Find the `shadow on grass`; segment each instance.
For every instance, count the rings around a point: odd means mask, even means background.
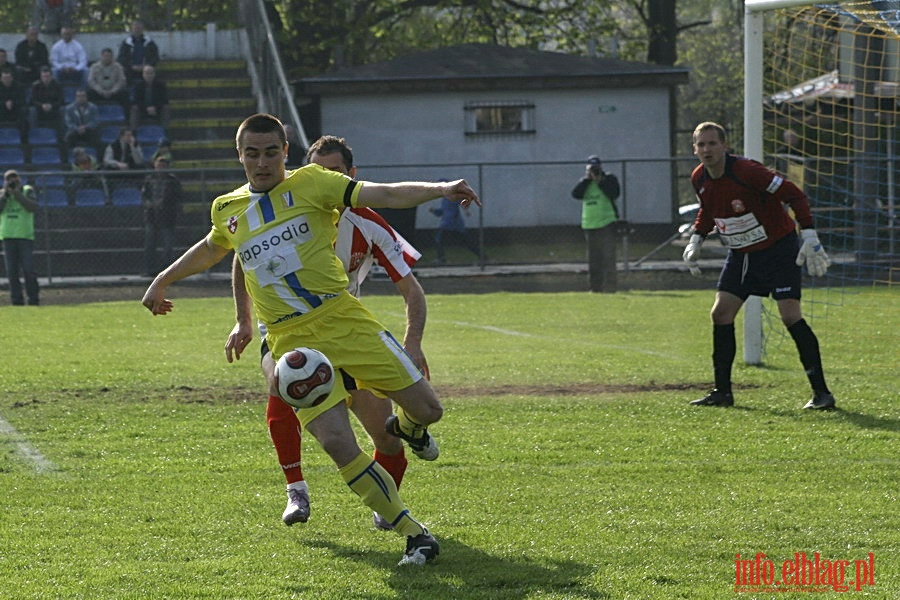
[[[608,600],[612,596],[587,587],[584,581],[592,576],[597,567],[573,561],[553,561],[550,566],[530,561],[528,557],[501,558],[448,538],[439,538],[442,552],[435,561],[424,566],[396,566],[403,544],[397,544],[398,552],[366,552],[362,554],[358,548],[323,540],[306,540],[306,545],[327,549],[338,557],[353,560],[364,560],[377,569],[391,568],[388,584],[397,591],[399,597],[442,598],[483,598],[492,600],[517,599],[541,592],[582,599]]]
[[[697,407],[707,410],[728,410],[752,412],[768,414],[773,417],[792,419],[820,414],[826,414],[833,415],[850,424],[862,429],[881,430],[895,432],[900,432],[900,420],[893,418],[876,416],[842,409],[840,406],[822,411],[798,408],[794,409],[736,404],[729,407]]]

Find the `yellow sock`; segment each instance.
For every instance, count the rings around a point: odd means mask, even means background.
[[[421,438],[424,434],[426,428],[425,426],[410,419],[403,409],[398,407],[397,414],[399,426],[402,432],[414,438]]]
[[[338,471],[347,484],[363,501],[365,505],[378,513],[394,525],[394,531],[403,536],[416,536],[424,532],[425,528],[409,514],[408,510],[400,497],[393,479],[388,472],[370,457],[361,452],[357,457]]]

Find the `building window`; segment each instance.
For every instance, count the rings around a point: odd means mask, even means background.
[[[466,135],[486,135],[534,133],[534,103],[522,101],[498,101],[496,102],[470,102],[465,104],[466,130]]]

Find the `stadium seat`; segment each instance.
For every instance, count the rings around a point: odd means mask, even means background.
[[[101,124],[113,123],[124,124],[125,120],[125,112],[121,105],[117,104],[98,104],[99,118]]]
[[[104,145],[109,144],[117,140],[120,132],[121,126],[117,125],[111,126],[107,125],[100,128],[100,137],[101,141]]]
[[[28,135],[29,144],[34,146],[49,145],[57,145],[59,141],[58,135],[56,129],[45,127],[34,127],[29,130]]]
[[[35,165],[54,165],[58,166],[62,162],[58,148],[51,146],[38,146],[33,148],[32,148],[30,164]]]
[[[106,203],[106,194],[102,189],[90,188],[77,189],[75,193],[75,202],[76,206],[104,206]]]
[[[34,182],[37,187],[41,189],[54,188],[63,188],[65,185],[65,181],[63,175],[38,175],[34,177]]]
[[[142,204],[142,198],[140,188],[129,186],[127,187],[120,187],[113,190],[111,194],[111,200],[113,205],[118,206],[138,206]]]
[[[42,191],[40,195],[44,205],[50,207],[69,206],[69,199],[68,194],[64,189],[58,188],[49,188]]]
[[[22,143],[20,132],[18,129],[9,127],[2,127],[0,130],[0,145],[18,145]]]
[[[158,125],[141,125],[135,133],[136,141],[141,144],[151,144],[155,146],[161,138],[166,136],[164,128]]]
[[[15,147],[0,147],[0,166],[6,167],[21,166],[25,164],[25,159],[21,148]]]
[[[67,85],[63,85],[64,99],[64,105],[71,104],[75,99],[75,94],[77,90],[77,86]]]

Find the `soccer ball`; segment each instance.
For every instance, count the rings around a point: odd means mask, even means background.
[[[296,409],[309,408],[317,405],[326,399],[334,387],[335,373],[332,364],[324,354],[315,349],[300,347],[287,352],[278,359],[275,369],[275,376],[276,384],[280,397],[287,403]]]

